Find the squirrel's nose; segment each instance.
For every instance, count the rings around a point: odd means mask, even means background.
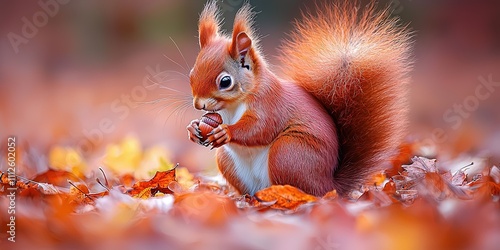
[[[203,101],[198,98],[194,98],[193,103],[193,107],[194,105],[195,109],[200,110],[204,110],[206,106],[205,105]]]

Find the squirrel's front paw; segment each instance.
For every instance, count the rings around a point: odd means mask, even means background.
[[[210,133],[207,135],[209,136],[205,143],[212,146],[212,148],[211,149],[220,147],[221,146],[230,142],[231,140],[231,135],[227,125],[225,124],[221,124],[223,125],[220,125],[216,128]]]
[[[186,128],[188,132],[188,136],[190,140],[196,143],[203,145],[203,141],[202,140],[203,138],[200,131],[199,126],[200,120],[196,120],[198,119],[191,121],[191,122]]]

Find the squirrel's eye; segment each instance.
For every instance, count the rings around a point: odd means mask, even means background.
[[[216,83],[219,90],[224,91],[230,91],[235,85],[235,84],[231,75],[224,71],[219,74],[219,75],[216,79]]]
[[[219,85],[220,89],[227,89],[231,87],[232,85],[232,80],[230,76],[228,75],[224,76],[220,79],[220,81]]]

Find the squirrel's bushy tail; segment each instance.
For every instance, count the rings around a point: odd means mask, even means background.
[[[294,31],[282,47],[280,57],[283,73],[316,97],[330,112],[337,126],[340,145],[340,162],[334,173],[334,177],[338,191],[344,194],[367,181],[370,175],[383,169],[395,153],[405,134],[408,110],[407,97],[408,73],[410,69],[410,34],[397,24],[398,20],[390,17],[389,11],[376,11],[373,4],[362,7],[342,0],[340,4],[326,4],[318,7],[315,13],[304,14],[304,19],[296,22]]]

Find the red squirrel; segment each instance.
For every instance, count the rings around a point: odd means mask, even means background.
[[[241,193],[253,195],[257,191],[272,185],[292,185],[307,193],[319,196],[333,190],[344,196],[368,182],[372,174],[379,172],[387,165],[405,135],[408,108],[407,97],[410,63],[410,35],[387,10],[378,12],[373,5],[361,7],[348,2],[323,4],[313,13],[304,14],[303,19],[296,22],[288,40],[284,42],[279,55],[282,74],[278,76],[272,72],[259,47],[259,40],[252,27],[254,14],[250,5],[246,2],[235,16],[232,34],[226,35],[220,31],[221,17],[215,0],[205,5],[199,19],[199,43],[201,48],[189,77],[192,91],[194,108],[201,110],[220,113],[224,122],[213,130],[206,141],[202,141],[199,128],[200,120],[193,120],[187,127],[189,138],[196,143],[217,148],[216,157],[218,168],[229,183]]]

